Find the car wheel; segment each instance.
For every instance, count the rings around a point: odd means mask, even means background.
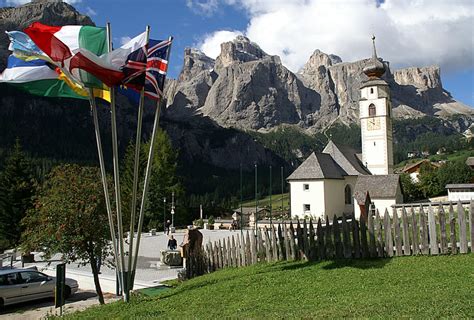
[[[66,300],[67,299],[71,296],[71,288],[69,286],[65,286],[64,296]]]

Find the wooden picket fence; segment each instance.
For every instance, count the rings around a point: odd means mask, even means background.
[[[378,211],[367,212],[358,220],[346,217],[334,218],[332,224],[327,217],[326,222],[309,220],[276,224],[272,227],[235,233],[224,239],[205,244],[200,257],[190,256],[187,260],[188,278],[228,267],[248,266],[260,262],[268,262],[305,259],[311,261],[334,259],[378,258],[398,256],[452,254],[473,252],[474,232],[474,202],[470,202],[469,209],[465,211],[461,203],[451,203],[447,206],[430,206],[426,209],[421,206],[416,208],[412,206],[394,210],[391,217],[386,210],[382,217]]]

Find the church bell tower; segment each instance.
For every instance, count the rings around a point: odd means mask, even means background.
[[[367,65],[363,69],[364,74],[368,77],[367,81],[363,82],[360,89],[359,114],[361,126],[362,150],[362,154],[363,162],[373,175],[381,175],[393,173],[393,145],[392,122],[392,115],[389,85],[380,77],[385,73],[385,66],[377,57],[375,45],[375,36],[373,36],[373,54]]]

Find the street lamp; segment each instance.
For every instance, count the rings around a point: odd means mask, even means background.
[[[166,234],[166,199],[164,196],[163,201],[163,222],[164,234]]]

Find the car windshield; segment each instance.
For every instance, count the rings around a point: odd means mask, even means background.
[[[22,281],[27,283],[38,282],[46,281],[47,280],[47,276],[41,273],[33,271],[27,271],[19,273],[21,274]]]

